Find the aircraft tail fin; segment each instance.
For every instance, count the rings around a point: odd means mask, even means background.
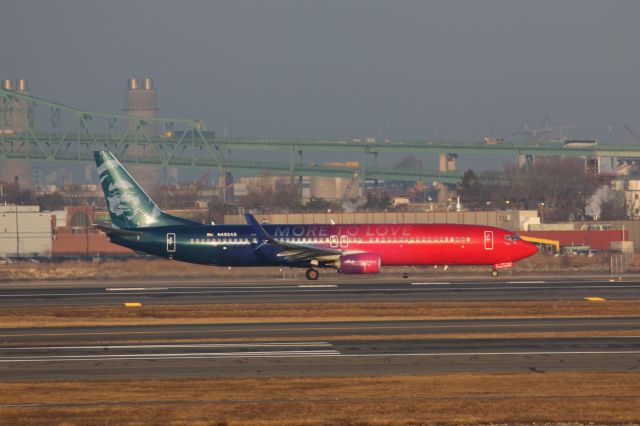
[[[98,174],[104,193],[111,220],[113,226],[119,228],[137,228],[159,226],[195,224],[193,222],[164,213],[142,189],[110,151],[94,151]]]

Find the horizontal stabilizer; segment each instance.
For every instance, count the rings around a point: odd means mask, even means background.
[[[142,232],[111,227],[111,226],[97,224],[93,224],[92,227],[96,228],[104,232],[109,236],[132,237],[134,237],[139,240],[142,235]]]

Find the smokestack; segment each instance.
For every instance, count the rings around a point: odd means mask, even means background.
[[[145,78],[140,80],[133,78],[128,80],[127,88],[125,92],[125,99],[124,112],[127,115],[143,118],[155,118],[158,110],[156,92],[153,86],[153,80],[150,78]]]
[[[125,93],[124,106],[123,110],[125,115],[142,119],[146,124],[144,128],[131,127],[131,122],[126,123],[127,129],[124,129],[130,133],[138,133],[140,137],[143,134],[152,138],[159,134],[159,128],[158,123],[150,120],[155,118],[158,110],[156,92],[153,85],[153,79],[146,77],[141,79],[133,78],[128,79]],[[159,182],[159,176],[157,171],[154,167],[146,166],[136,166],[129,168],[142,185],[150,187]],[[155,145],[151,144],[144,149],[139,145],[129,147],[127,151],[128,155],[134,155],[138,156],[143,155],[154,155],[156,149]]]
[[[32,102],[14,97],[9,100],[8,110],[5,110],[6,115],[0,118],[0,130],[5,134],[14,134],[23,132],[27,130],[29,125],[29,117],[33,112],[33,106]],[[32,181],[32,166],[30,162],[14,160],[0,160],[0,181],[10,182],[13,179],[17,184],[18,180],[23,187],[31,187]],[[3,89],[22,93],[28,96],[29,90],[27,79],[18,79],[15,82],[9,79],[5,79],[0,82]]]

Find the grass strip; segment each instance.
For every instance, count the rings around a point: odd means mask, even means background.
[[[179,324],[194,324],[198,323],[219,324],[229,323],[343,321],[449,319],[530,318],[553,317],[589,317],[638,316],[640,300],[611,300],[606,302],[595,303],[586,301],[505,301],[471,302],[328,302],[293,303],[227,304],[166,305],[145,305],[139,308],[127,308],[121,305],[113,306],[70,306],[4,307],[0,312],[0,328],[129,325]]]
[[[566,373],[474,374],[467,373],[420,376],[264,378],[260,379],[186,379],[22,382],[3,383],[0,387],[0,417],[5,424],[85,424],[90,419],[91,424],[200,424],[272,426],[277,425],[367,425],[514,423],[553,423],[570,422],[607,424],[640,423],[640,372],[616,373]]]

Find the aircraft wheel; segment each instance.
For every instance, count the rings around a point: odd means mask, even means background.
[[[499,273],[496,269],[492,269],[491,272],[491,276],[494,277],[498,277]]]
[[[409,277],[409,274],[406,272],[403,273],[403,278],[406,279]]]
[[[319,276],[319,273],[317,269],[311,268],[309,269],[307,269],[305,275],[308,280],[317,280]]]

